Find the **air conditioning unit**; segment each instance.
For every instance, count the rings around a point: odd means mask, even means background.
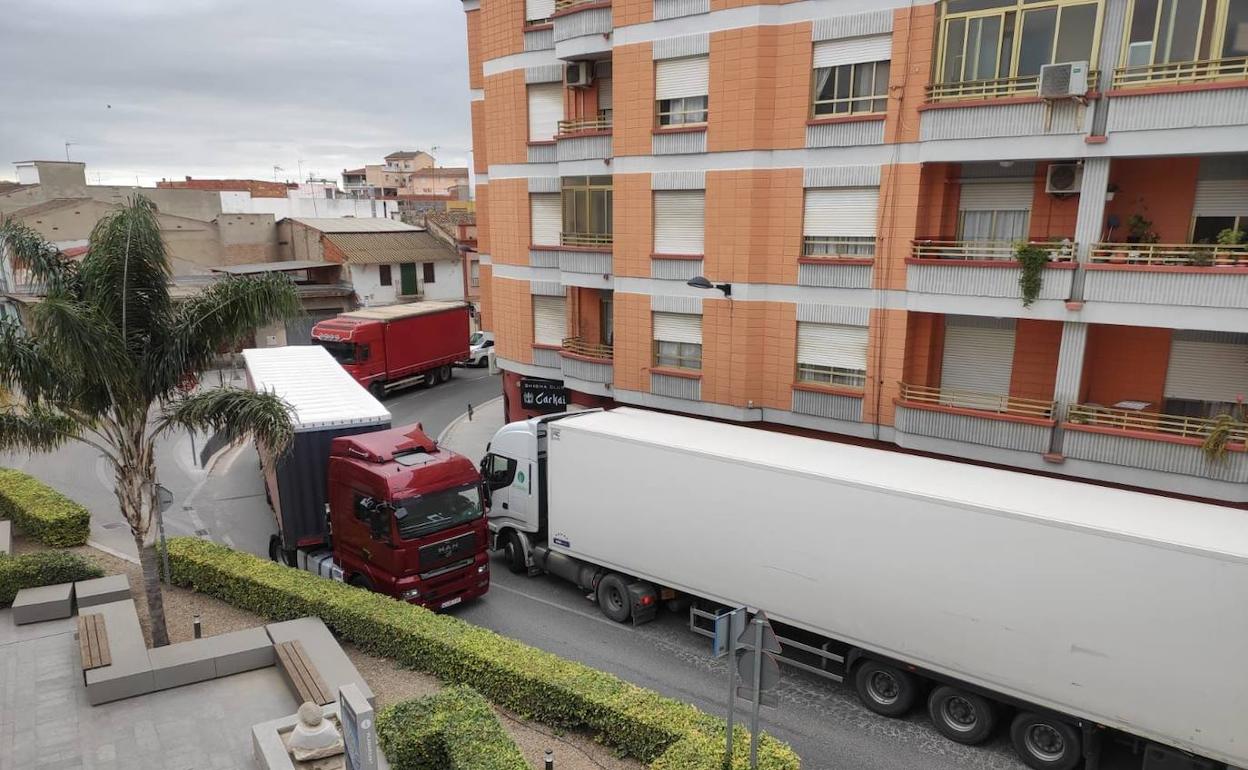
[[[575,61],[569,63],[566,67],[565,82],[568,87],[575,88],[585,88],[589,87],[593,78],[593,63],[585,61]]]
[[[1039,81],[1039,96],[1045,99],[1059,99],[1083,96],[1088,90],[1088,61],[1047,64],[1041,67]]]
[[[1082,173],[1082,165],[1075,163],[1056,163],[1050,165],[1047,170],[1046,181],[1046,194],[1075,194],[1080,193]]]

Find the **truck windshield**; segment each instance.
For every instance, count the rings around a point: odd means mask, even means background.
[[[475,332],[470,336],[469,343],[470,346],[477,346],[482,342],[484,338],[484,334],[481,332]]]
[[[323,340],[313,340],[318,344],[325,348],[335,360],[341,364],[346,363],[354,363],[356,360],[356,347],[355,343]]]
[[[482,516],[482,510],[478,485],[471,484],[461,487],[412,498],[405,498],[400,500],[395,513],[401,538],[409,540],[466,523]]]

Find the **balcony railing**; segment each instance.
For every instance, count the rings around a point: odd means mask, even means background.
[[[1091,263],[1123,264],[1165,266],[1190,266],[1201,267],[1234,266],[1238,265],[1248,267],[1248,245],[1188,244],[1152,244],[1100,243],[1093,246],[1089,258]]]
[[[585,118],[570,120],[559,120],[558,125],[558,135],[562,136],[590,132],[611,131],[613,118],[609,115],[590,118]]]
[[[561,234],[561,245],[577,247],[610,247],[613,242],[613,235],[610,233],[603,234],[599,233],[569,233],[565,232]]]
[[[975,261],[1015,261],[1018,243],[1007,241],[959,241],[917,240],[913,242],[912,257],[920,259],[933,259]],[[1031,242],[1027,245],[1040,248],[1048,252],[1050,262],[1070,262],[1074,260],[1074,244],[1069,242]]]
[[[901,383],[901,399],[912,404],[959,408],[1001,414],[1040,419],[1051,419],[1054,407],[1053,401],[1031,399],[1002,395],[946,389]]]
[[[929,102],[936,102],[969,99],[988,99],[1017,96],[1031,96],[1038,95],[1038,75],[1023,76],[941,83],[934,83],[927,86],[927,97]],[[1087,80],[1089,87],[1094,89],[1099,77],[1097,70],[1089,70]]]
[[[555,12],[557,13],[571,9],[583,5],[595,5],[602,4],[605,0],[556,0],[555,5]]]
[[[1115,69],[1112,85],[1114,89],[1170,84],[1195,83],[1248,78],[1248,56],[1210,60],[1154,64],[1142,66],[1123,67]]]
[[[591,342],[579,337],[571,337],[563,339],[562,348],[564,352],[584,357],[605,361],[611,361],[613,357],[613,345]]]
[[[872,237],[863,238],[832,236],[816,236],[806,235],[803,239],[802,256],[857,259],[869,259],[874,257],[876,248],[876,239]]]
[[[1110,408],[1092,404],[1077,404],[1068,409],[1068,421],[1077,424],[1111,428],[1127,431],[1135,431],[1204,440],[1219,422],[1214,419]],[[1248,423],[1235,422],[1230,432],[1230,442],[1242,444],[1248,441]]]

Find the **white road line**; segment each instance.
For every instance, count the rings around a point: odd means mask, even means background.
[[[577,610],[560,603],[539,597],[514,588],[496,583],[492,581],[490,587],[490,591],[499,590],[518,595],[562,612],[575,614],[589,620],[609,626],[613,629],[637,633],[637,629],[618,623],[600,615]]]

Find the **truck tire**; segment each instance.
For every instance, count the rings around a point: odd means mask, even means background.
[[[935,688],[928,698],[928,711],[936,730],[952,741],[968,745],[976,745],[989,738],[996,726],[999,709],[994,702],[977,694],[942,685]]]
[[[272,534],[269,541],[268,548],[268,555],[271,561],[275,562],[284,563],[284,557],[282,551],[280,535]]]
[[[509,532],[505,538],[504,547],[504,555],[507,565],[509,571],[514,574],[523,574],[527,572],[527,567],[522,545],[518,535],[513,532]]]
[[[386,394],[386,390],[383,383],[379,380],[377,380],[370,384],[368,390],[378,401],[384,400]]]
[[[892,666],[868,659],[856,666],[854,677],[855,688],[862,704],[875,713],[890,717],[901,717],[911,710],[919,696],[919,682],[914,675]]]
[[[433,369],[426,372],[424,376],[423,387],[428,388],[432,388],[439,384],[440,370],[438,369]]]
[[[1011,740],[1016,752],[1027,766],[1036,770],[1072,770],[1082,762],[1081,737],[1079,731],[1063,720],[1032,712],[1020,712],[1013,720],[1010,731]]]
[[[622,623],[630,619],[631,609],[628,588],[628,581],[617,573],[608,573],[599,583],[597,590],[598,605],[605,616],[614,621]]]
[[[447,382],[451,380],[453,376],[453,367],[449,365],[444,365],[438,370],[439,378],[439,382]]]
[[[356,573],[348,582],[350,585],[370,591],[373,591],[373,587],[370,580],[364,575],[360,573]]]

